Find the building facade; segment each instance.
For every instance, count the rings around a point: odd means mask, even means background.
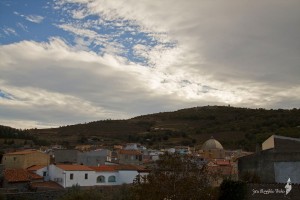
[[[50,156],[46,154],[36,150],[24,150],[26,151],[21,151],[10,153],[4,154],[3,158],[2,159],[2,164],[4,164],[5,168],[16,169],[26,169],[34,165],[49,165],[50,163]]]
[[[238,164],[239,178],[243,177],[246,173],[254,175],[259,178],[261,182],[266,183],[286,183],[290,177],[292,183],[300,183],[300,139],[273,135],[265,141],[262,145],[263,150],[251,155],[245,156],[238,159]]]
[[[141,165],[143,162],[143,154],[138,150],[124,150],[122,149],[117,152],[118,160],[118,162],[121,164]]]
[[[131,184],[138,175],[145,176],[149,173],[141,167],[129,165],[111,165],[91,166],[79,165],[63,164],[53,165],[42,168],[36,167],[36,171],[34,167],[28,169],[33,171],[42,177],[41,175],[46,174],[49,176],[49,180],[53,181],[57,183],[64,188],[68,188],[77,185],[84,187],[103,186],[112,186],[126,184]]]
[[[210,159],[224,159],[225,157],[225,151],[223,147],[220,142],[215,139],[212,136],[210,139],[205,142],[204,143],[199,153],[201,156],[202,157],[209,160]]]

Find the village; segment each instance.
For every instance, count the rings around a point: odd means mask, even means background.
[[[151,167],[156,161],[160,159],[160,155],[167,154],[187,155],[194,159],[200,166],[206,166],[209,172],[217,172],[220,176],[210,184],[218,188],[224,179],[237,180],[260,183],[287,183],[288,179],[294,184],[300,184],[300,139],[273,135],[262,143],[261,147],[255,152],[248,152],[241,150],[226,150],[218,140],[212,137],[205,141],[200,149],[196,149],[186,146],[175,146],[174,148],[162,149],[147,149],[146,147],[136,143],[130,143],[123,145],[114,145],[111,149],[107,148],[100,148],[95,145],[79,145],[72,149],[67,149],[60,145],[55,145],[38,149],[22,149],[12,152],[7,152],[3,155],[1,165],[1,191],[13,193],[17,192],[61,190],[75,186],[79,186],[85,188],[107,186],[119,186],[125,184],[132,184],[137,177],[146,177],[151,171]]]

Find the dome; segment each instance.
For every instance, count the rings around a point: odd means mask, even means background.
[[[217,149],[223,149],[223,147],[220,142],[216,140],[212,137],[212,138],[206,141],[202,146],[202,150],[206,150]]]

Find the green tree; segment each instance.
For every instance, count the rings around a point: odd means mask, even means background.
[[[206,199],[216,199],[216,193],[212,189],[210,185],[211,180],[213,176],[207,170],[206,166],[200,165],[195,158],[188,156],[183,156],[176,154],[163,154],[160,158],[156,163],[154,167],[147,177],[147,178],[138,176],[134,182],[132,190],[134,195],[134,199],[141,200],[156,200],[165,199],[178,200],[187,199],[191,200]]]

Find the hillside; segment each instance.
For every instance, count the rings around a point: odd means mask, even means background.
[[[139,142],[148,146],[157,147],[180,145],[187,145],[200,147],[203,142],[213,136],[221,142],[225,148],[229,149],[238,148],[242,148],[246,150],[255,150],[256,144],[260,143],[273,134],[295,137],[300,137],[300,109],[285,110],[281,109],[275,110],[255,109],[239,108],[220,106],[207,106],[203,107],[199,107],[184,109],[173,112],[169,112],[140,116],[127,120],[108,120],[98,121],[49,129],[34,129],[29,131],[42,139],[48,140],[53,143],[60,143],[70,145],[92,143],[111,145],[116,143],[133,142]]]
[[[40,140],[38,136],[36,135],[31,134],[30,131],[17,129],[11,127],[5,126],[0,125],[0,150],[7,148],[17,148],[25,145],[29,145],[31,146],[36,145],[40,146],[41,145],[46,145],[49,143],[46,141]]]

